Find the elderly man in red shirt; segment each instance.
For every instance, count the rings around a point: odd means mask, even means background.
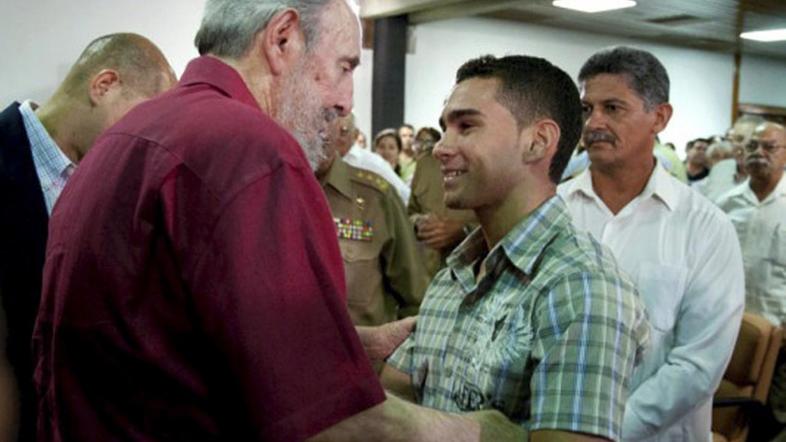
[[[367,358],[383,358],[404,328],[354,331],[348,316],[341,258],[329,209],[312,169],[321,161],[327,126],[336,116],[349,114],[352,103],[352,73],[360,57],[360,26],[356,6],[347,0],[208,0],[196,43],[202,56],[189,64],[177,88],[138,107],[102,135],[67,185],[51,219],[41,305],[33,341],[39,409],[39,441],[250,441],[300,441],[316,435],[322,440],[502,440],[493,428],[504,416],[492,409],[467,416],[450,415],[385,396]]]

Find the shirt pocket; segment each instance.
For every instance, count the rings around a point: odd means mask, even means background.
[[[770,244],[769,257],[774,264],[783,268],[786,268],[786,227],[779,223],[774,228],[772,232],[772,240]]]
[[[345,266],[345,273],[349,305],[363,306],[373,302],[381,302],[374,297],[382,290],[382,276],[379,259],[380,251],[375,241],[364,241],[345,239],[339,239],[341,253]]]
[[[686,286],[687,270],[681,267],[650,262],[644,262],[639,269],[636,281],[637,288],[646,306],[648,317],[652,326],[657,332],[668,333],[673,329],[679,310],[680,303]]]

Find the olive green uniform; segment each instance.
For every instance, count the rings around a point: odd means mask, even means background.
[[[467,226],[472,227],[476,226],[477,222],[474,212],[470,210],[456,210],[448,209],[444,203],[444,191],[442,185],[443,178],[438,160],[433,157],[431,148],[419,154],[411,188],[411,194],[407,210],[410,217],[414,221],[417,216],[431,214],[464,222]],[[445,264],[445,259],[457,244],[453,246],[439,251],[424,246],[424,258],[429,277],[433,277]]]
[[[429,280],[417,244],[412,225],[396,192],[384,179],[372,172],[352,167],[337,157],[321,181],[337,228],[340,248],[344,262],[347,285],[349,311],[355,325],[376,325],[416,314]]]

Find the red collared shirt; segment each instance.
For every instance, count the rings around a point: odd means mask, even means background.
[[[348,317],[342,263],[328,206],[296,140],[261,111],[238,73],[215,58],[202,57],[191,62],[177,88],[134,109],[122,121],[103,134],[65,188],[51,219],[41,307],[33,340],[39,401],[39,440],[100,441],[301,440],[385,399]]]

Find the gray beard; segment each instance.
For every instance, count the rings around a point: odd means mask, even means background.
[[[310,81],[309,69],[306,63],[302,63],[285,81],[279,95],[279,111],[275,118],[283,127],[287,129],[300,145],[312,170],[316,171],[320,163],[326,159],[325,147],[328,124],[338,116],[336,110],[323,108],[318,93]]]

